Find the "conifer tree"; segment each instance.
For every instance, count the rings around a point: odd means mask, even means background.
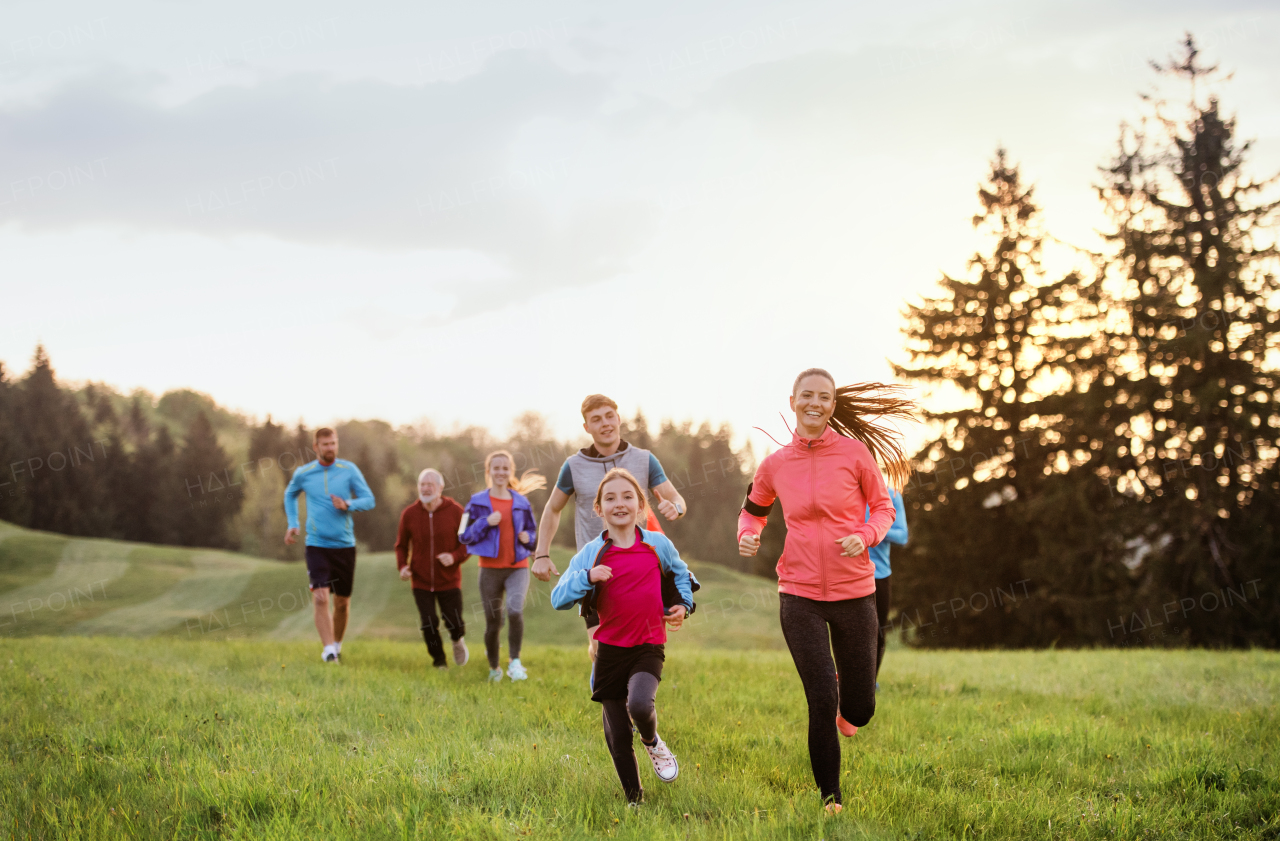
[[[221,548],[231,545],[228,522],[238,513],[243,496],[243,486],[232,473],[233,466],[230,458],[220,444],[207,415],[198,410],[193,417],[183,445],[177,456],[177,480],[174,485],[178,514],[179,542],[183,545]]]
[[[48,355],[43,346],[37,346],[31,370],[22,381],[14,419],[23,436],[23,450],[16,459],[24,462],[17,478],[27,499],[29,514],[24,525],[34,528],[76,535],[101,533],[98,518],[104,501],[90,469],[101,454],[104,442],[95,442],[88,423],[74,396],[59,387]]]
[[[1092,355],[1085,320],[1090,314],[1083,278],[1074,273],[1052,281],[1046,278],[1040,263],[1045,237],[1031,187],[1022,183],[1019,170],[1000,148],[992,162],[987,182],[978,188],[980,210],[972,219],[974,227],[991,238],[991,251],[970,258],[970,278],[941,277],[939,294],[907,309],[906,337],[910,363],[896,366],[896,374],[955,407],[923,413],[937,434],[917,455],[917,474],[906,490],[910,516],[917,520],[910,547],[900,553],[910,574],[896,578],[895,593],[907,615],[939,603],[967,605],[948,612],[946,626],[925,631],[924,622],[939,626],[942,617],[918,613],[911,629],[918,642],[938,645],[1024,643],[1049,630],[1029,627],[1008,610],[969,607],[969,595],[1030,581],[1041,541],[1032,523],[1047,484],[1073,465],[1058,454],[1072,443],[1074,418],[1067,407],[1075,388],[1077,359]]]
[[[1218,68],[1202,64],[1193,37],[1186,37],[1180,58],[1154,68],[1188,84],[1190,97],[1180,116],[1167,101],[1153,102],[1152,116],[1138,127],[1123,127],[1119,152],[1106,171],[1100,192],[1112,219],[1113,308],[1127,317],[1111,331],[1111,367],[1117,395],[1105,423],[1115,433],[1106,439],[1104,479],[1120,493],[1114,501],[1147,524],[1137,565],[1148,602],[1193,599],[1231,587],[1237,595],[1280,584],[1275,514],[1280,485],[1276,462],[1280,428],[1276,370],[1268,358],[1280,337],[1276,267],[1274,178],[1257,182],[1244,171],[1250,143],[1235,139],[1235,120],[1222,114],[1217,96],[1204,90]],[[1244,596],[1233,610],[1194,612],[1185,617],[1191,643],[1238,645],[1277,638],[1276,616],[1263,617],[1263,605]]]
[[[9,378],[4,365],[0,362],[0,519],[16,523],[25,523],[29,516],[29,507],[24,489],[20,485],[14,466],[18,461],[18,454],[25,449],[21,436],[21,429],[17,422],[17,390]]]

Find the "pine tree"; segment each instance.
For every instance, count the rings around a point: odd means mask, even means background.
[[[971,278],[941,277],[941,294],[907,307],[905,335],[911,364],[895,366],[897,375],[954,404],[955,408],[923,413],[938,434],[917,454],[917,473],[905,492],[913,525],[911,545],[895,560],[895,595],[907,613],[925,611],[915,624],[923,625],[929,606],[959,599],[1028,581],[1041,545],[1033,523],[1040,496],[1076,464],[1070,456],[1078,434],[1069,408],[1080,373],[1078,360],[1092,356],[1087,285],[1077,273],[1048,281],[1040,263],[1045,238],[1032,192],[1001,148],[992,162],[987,183],[978,188],[980,208],[972,224],[993,241],[991,252],[970,258]],[[945,645],[1029,642],[1037,633],[1007,610],[965,608],[943,629],[914,632],[921,643]]]
[[[0,362],[0,519],[24,525],[30,518],[30,509],[26,495],[14,468],[19,460],[18,455],[26,449],[16,417],[18,393],[13,383],[9,380],[4,365]]]
[[[14,422],[22,430],[24,451],[18,453],[22,472],[13,478],[20,482],[30,512],[24,526],[75,535],[100,534],[104,501],[92,471],[104,442],[93,440],[89,424],[73,395],[59,389],[49,357],[43,346],[38,345],[31,370],[23,380],[15,407]]]
[[[239,511],[243,496],[243,487],[232,474],[233,466],[229,457],[218,441],[209,417],[202,411],[197,411],[193,417],[186,438],[177,458],[177,480],[174,484],[178,502],[178,542],[183,545],[222,548],[232,545],[228,523]]]
[[[1190,99],[1181,118],[1171,116],[1168,102],[1154,102],[1154,118],[1136,128],[1123,127],[1120,148],[1100,191],[1113,221],[1113,309],[1128,315],[1111,333],[1117,397],[1108,420],[1116,434],[1106,441],[1107,481],[1123,494],[1116,500],[1149,524],[1143,546],[1149,549],[1137,564],[1144,592],[1152,602],[1195,600],[1230,587],[1234,594],[1280,584],[1275,513],[1280,484],[1275,455],[1280,436],[1276,370],[1266,357],[1276,349],[1280,326],[1274,307],[1280,288],[1275,273],[1277,253],[1273,229],[1279,202],[1265,198],[1275,179],[1255,181],[1243,169],[1251,143],[1236,141],[1234,119],[1223,116],[1216,95],[1201,98],[1204,82],[1213,79],[1217,67],[1202,65],[1193,37],[1186,37],[1181,58],[1154,68],[1190,84]],[[1193,644],[1275,643],[1280,636],[1274,609],[1267,619],[1245,597],[1232,610],[1194,612],[1184,618]]]
[[[284,453],[290,449],[290,445],[288,437],[283,426],[275,424],[269,414],[264,423],[251,431],[248,453],[249,461],[257,464],[264,459],[271,459],[273,466]],[[263,462],[264,469],[272,469],[267,467]]]

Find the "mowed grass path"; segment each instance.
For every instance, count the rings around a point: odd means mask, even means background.
[[[318,652],[304,564],[276,562],[233,553],[117,541],[76,538],[25,529],[0,521],[0,638],[65,635],[142,637],[163,636],[184,640],[217,641],[257,639],[310,641]],[[699,609],[687,625],[686,644],[717,648],[782,648],[784,644],[777,618],[777,597],[774,583],[717,566],[691,563],[704,586],[698,594]],[[418,617],[409,583],[399,580],[393,552],[359,553],[351,620],[345,639],[421,640]],[[526,639],[532,644],[585,645],[584,626],[574,613],[552,611],[548,599],[553,583],[532,582],[526,610]],[[484,623],[478,584],[478,565],[473,557],[462,565],[464,615],[470,640],[478,640]],[[572,553],[557,546],[551,551],[560,569],[566,568]]]
[[[802,691],[786,652],[701,650],[685,644],[672,646],[658,699],[661,731],[682,760],[681,778],[666,786],[642,765],[648,801],[638,809],[626,808],[603,743],[597,706],[586,698],[587,663],[582,647],[532,647],[525,656],[532,678],[524,684],[486,684],[483,659],[443,672],[430,670],[421,643],[374,641],[349,643],[342,667],[320,664],[310,643],[116,638],[10,638],[0,659],[0,740],[6,761],[0,775],[0,834],[20,838],[469,838],[1117,838],[1274,838],[1280,835],[1276,702],[1280,684],[1280,656],[1273,653],[1119,652],[972,653],[893,651],[886,662],[875,720],[844,745],[846,812],[824,819],[808,766]]]

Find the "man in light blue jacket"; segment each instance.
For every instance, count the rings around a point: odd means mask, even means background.
[[[288,527],[284,541],[291,546],[299,534],[298,496],[305,493],[307,500],[305,555],[312,595],[315,624],[323,645],[322,658],[325,662],[340,662],[341,645],[349,617],[349,603],[353,587],[356,552],[351,512],[373,509],[375,503],[374,496],[359,468],[353,462],[337,459],[338,437],[334,429],[322,428],[315,432],[314,446],[318,459],[296,469],[285,491],[284,498]],[[331,601],[333,605],[332,617],[329,607]]]

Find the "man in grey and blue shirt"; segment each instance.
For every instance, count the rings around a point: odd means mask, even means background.
[[[582,404],[583,428],[592,438],[592,445],[573,454],[564,462],[541,518],[532,574],[543,581],[549,581],[552,574],[560,574],[550,557],[549,548],[560,523],[561,513],[571,497],[575,498],[574,518],[575,542],[578,550],[600,535],[606,526],[593,508],[597,489],[605,474],[615,467],[625,468],[658,499],[657,509],[669,522],[678,519],[687,512],[684,500],[666,475],[656,457],[649,451],[630,444],[620,438],[621,421],[615,401],[603,395],[595,394],[587,397]],[[592,613],[585,616],[593,661],[595,656],[594,631],[599,619]]]

